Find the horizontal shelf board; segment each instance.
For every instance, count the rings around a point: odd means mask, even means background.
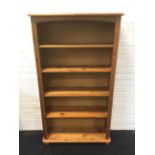
[[[95,68],[91,67],[56,67],[58,68],[52,67],[47,67],[42,69],[42,73],[62,73],[60,72],[65,73],[72,73],[76,72],[81,73],[90,73],[88,72],[93,73],[91,72],[95,73],[93,72],[99,73],[110,72],[113,70],[110,68],[105,68],[93,67]]]
[[[113,48],[113,44],[42,44],[44,45],[39,45],[40,48]]]
[[[82,97],[86,96],[84,97],[89,96],[101,96],[99,97],[104,96],[109,96],[109,91],[95,90],[50,90],[52,91],[48,90],[50,91],[46,91],[44,95],[46,97],[60,97],[58,96],[62,97],[60,96],[65,97],[71,96],[73,97],[84,96]]]
[[[48,112],[46,116],[46,118],[107,118],[108,114],[107,112],[67,112],[62,111],[60,112]]]
[[[74,143],[79,142],[85,142],[83,143],[91,142],[95,142],[108,143],[112,140],[110,138],[108,139],[106,138],[106,134],[104,133],[59,133],[53,132],[55,133],[50,133],[47,139],[43,138],[43,142],[46,143],[59,142],[57,143],[61,142],[59,143],[64,142],[76,142]]]

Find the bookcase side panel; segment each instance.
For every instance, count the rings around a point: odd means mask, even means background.
[[[109,138],[110,136],[110,131],[111,121],[112,113],[113,97],[114,91],[115,77],[116,67],[117,59],[118,47],[119,39],[120,27],[121,17],[116,17],[115,25],[114,36],[114,45],[112,53],[112,70],[110,78],[109,89],[110,93],[108,101],[108,116],[106,124],[106,137]]]
[[[43,85],[43,81],[41,71],[41,61],[39,49],[38,42],[37,24],[37,23],[33,21],[33,17],[31,20],[32,24],[32,28],[33,40],[34,44],[35,58],[36,63],[37,75],[38,81],[39,95],[40,101],[41,113],[42,119],[43,133],[45,138],[49,137],[48,136],[47,129],[47,123],[45,117],[45,109],[44,98]]]

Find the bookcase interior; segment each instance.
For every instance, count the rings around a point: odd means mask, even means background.
[[[57,119],[57,118],[55,119],[48,119],[48,130],[50,133],[55,132],[65,132],[78,133],[76,132],[81,133],[101,133],[105,132],[105,127],[104,129],[105,124],[105,120],[104,119],[100,119],[84,118],[80,118],[82,119],[78,118],[74,119],[70,118],[61,118]]]
[[[109,73],[94,73],[96,74],[88,73],[57,73],[53,74],[53,73],[51,74],[47,74],[43,75],[44,88],[45,90],[50,89],[58,89],[56,90],[63,89],[73,90],[80,89],[87,90],[99,89],[108,90],[109,86]]]
[[[61,21],[51,22],[39,23],[38,26],[39,40],[39,44],[96,44],[94,43],[100,44],[107,43],[111,44],[113,43],[114,27],[114,23],[103,22],[99,21],[83,21],[85,20],[78,21],[74,20],[76,21]]]
[[[88,48],[81,48],[75,49],[77,48],[73,48],[57,49],[54,48],[50,49],[41,49],[41,55],[42,67],[111,67],[111,65],[112,49],[110,48]]]
[[[107,111],[107,104],[108,98],[106,97],[64,97],[58,98],[60,97],[57,97],[53,98],[46,98],[46,113],[53,111],[63,111],[70,112],[68,111],[79,112],[103,112]]]

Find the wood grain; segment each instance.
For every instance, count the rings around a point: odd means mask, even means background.
[[[38,45],[38,38],[37,27],[36,23],[32,20],[32,31],[33,35],[34,49],[35,53],[36,67],[37,71],[38,83],[39,92],[40,100],[41,112],[42,120],[43,132],[45,139],[48,135],[47,128],[47,124],[46,120],[44,116],[45,116],[45,109],[44,100],[43,93],[44,95],[43,85],[43,81],[41,73],[41,60],[40,53]]]
[[[90,142],[88,143],[92,142],[95,143],[93,142],[102,143],[110,143],[111,141],[111,139],[110,138],[106,139],[106,134],[104,133],[51,133],[47,139],[43,138],[43,142],[46,143],[55,143],[66,142],[64,143],[69,142],[70,144],[70,142],[72,143],[77,142],[75,143],[79,142],[86,143]]]
[[[92,68],[86,68],[82,67],[78,68],[62,68],[58,67],[60,68],[56,68],[52,67],[54,68],[50,67],[52,68],[44,68],[42,69],[42,73],[75,73],[73,72],[77,73],[75,72],[80,73],[93,73],[91,72],[96,73],[98,73],[111,72],[111,68],[94,68],[96,67]]]
[[[58,112],[49,112],[47,113],[46,118],[105,118],[109,115],[108,114],[107,112],[75,112],[77,111],[73,112],[67,112],[62,111]]]
[[[111,122],[112,112],[113,98],[114,90],[115,78],[116,66],[117,60],[118,48],[119,38],[120,26],[120,22],[121,18],[119,17],[117,17],[116,20],[115,24],[114,39],[114,45],[112,59],[112,72],[110,78],[110,82],[109,86],[110,86],[109,88],[110,92],[110,96],[108,102],[108,114],[109,114],[107,119],[106,130],[106,135],[108,139],[110,136],[110,130]]]
[[[112,48],[113,46],[113,44],[93,44],[95,45],[91,44],[78,44],[80,45],[76,44],[42,44],[44,45],[39,45],[40,48]]]
[[[93,97],[97,96],[101,96],[99,97],[105,96],[109,96],[109,91],[88,91],[90,90],[86,91],[81,90],[83,91],[74,91],[76,90],[70,91],[56,91],[52,90],[50,91],[45,92],[44,96],[47,97],[66,97],[70,96],[75,97],[90,96],[95,96]]]
[[[123,13],[119,12],[117,13],[68,13],[60,14],[56,13],[50,14],[51,13],[47,14],[36,14],[30,13],[27,15],[32,16],[60,16],[58,17],[65,16],[70,16],[68,17],[73,16],[92,16],[90,17],[95,16],[120,16],[125,15]]]

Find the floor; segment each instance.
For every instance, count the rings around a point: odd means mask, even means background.
[[[134,155],[135,153],[135,132],[130,130],[131,131],[111,131],[111,135],[112,141],[109,145],[103,144],[88,144],[90,143],[84,144],[50,144],[46,145],[42,143],[42,132],[40,131],[20,131],[19,134],[19,143],[20,141],[19,148],[19,154],[22,155]]]

